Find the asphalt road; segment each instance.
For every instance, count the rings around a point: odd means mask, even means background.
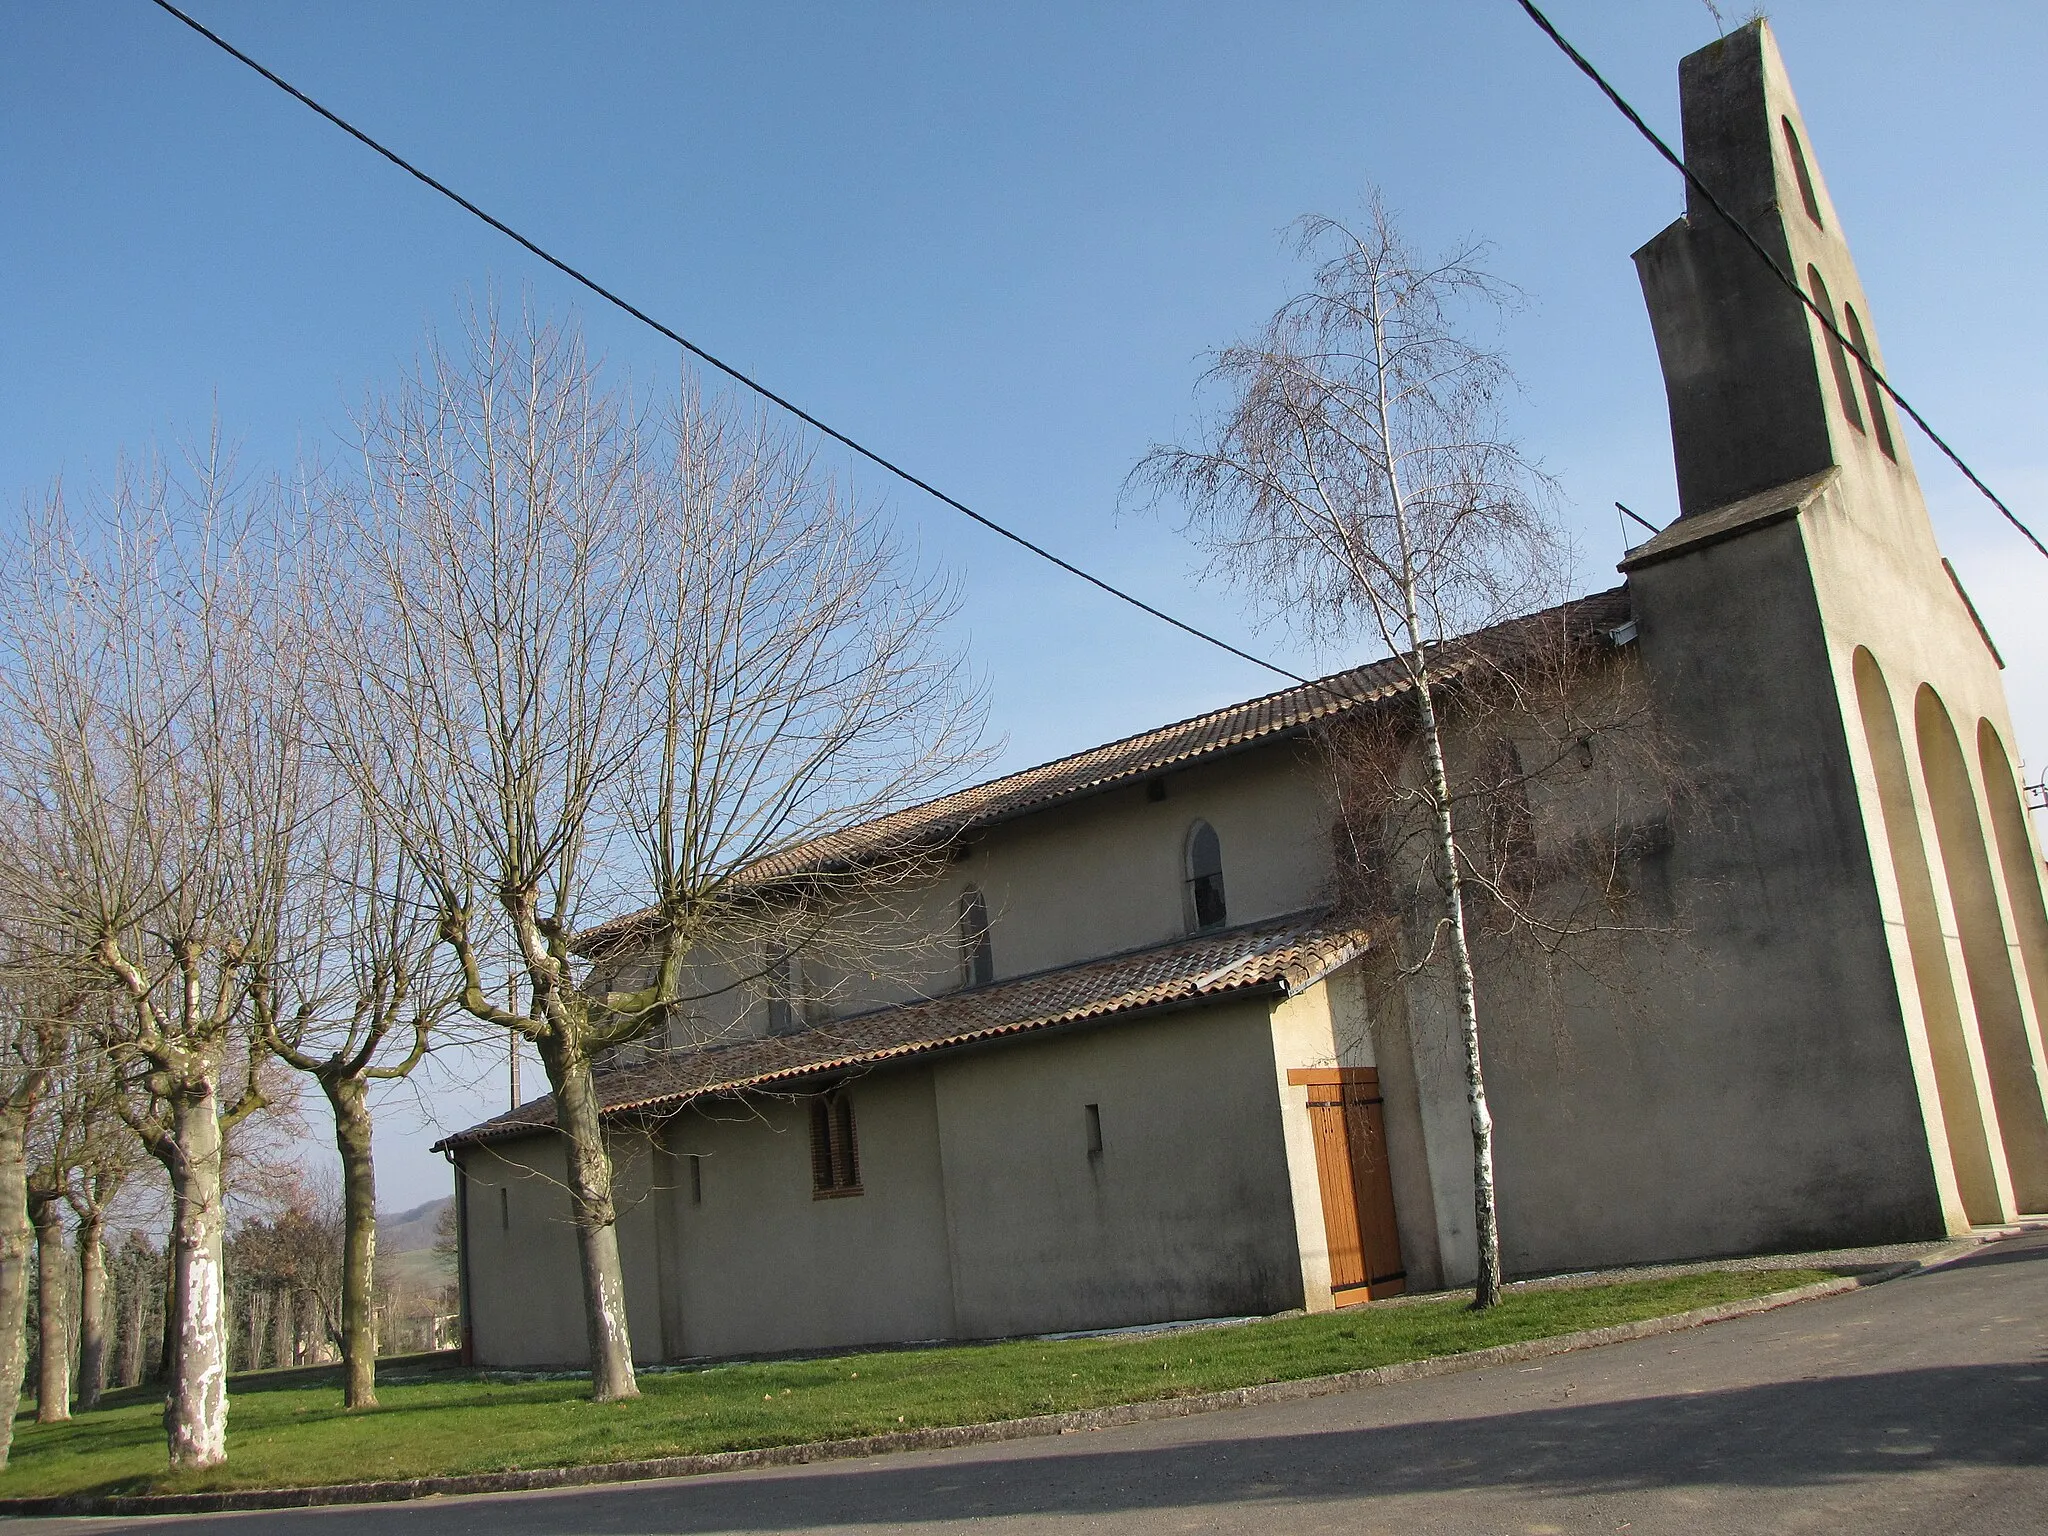
[[[1017,1536],[1171,1532],[1530,1533],[1945,1532],[2048,1532],[2048,1233],[2007,1239],[1946,1268],[1766,1315],[1521,1366],[1057,1439],[592,1490],[427,1501],[410,1505],[146,1521],[21,1522],[19,1532],[174,1527],[180,1536],[547,1536],[553,1533],[910,1532],[933,1536],[976,1528]]]

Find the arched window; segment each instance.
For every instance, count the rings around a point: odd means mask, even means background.
[[[1881,451],[1896,463],[1897,454],[1882,397],[1881,387],[1869,362],[1871,348],[1860,320],[1852,305],[1845,303],[1843,308],[1846,334],[1859,354],[1858,364],[1870,418]]]
[[[1518,885],[1535,858],[1535,845],[1526,778],[1520,755],[1510,739],[1497,738],[1487,753],[1482,789],[1488,859],[1494,878],[1504,886]]]
[[[992,936],[985,897],[971,886],[960,895],[958,939],[961,985],[968,988],[987,985],[994,980]]]
[[[1189,830],[1186,847],[1186,912],[1190,931],[1202,931],[1222,926],[1227,919],[1220,842],[1214,829],[1205,821],[1197,820]]]
[[[1833,328],[1824,330],[1825,345],[1845,414],[1853,427],[1861,433],[1865,430],[1846,351]],[[1837,314],[1826,286],[1816,267],[1810,265],[1808,269],[1809,288],[1814,303],[1826,317],[1831,328],[1837,323]]]
[[[1788,117],[1781,117],[1781,125],[1802,202],[1806,213],[1817,227],[1825,227],[1815,188],[1799,136]]]
[[[815,1199],[862,1195],[852,1099],[843,1086],[811,1100],[811,1159]]]
[[[763,979],[768,1005],[768,1033],[772,1035],[790,1034],[806,1024],[801,993],[802,981],[799,957],[779,938],[770,938],[765,945]]]

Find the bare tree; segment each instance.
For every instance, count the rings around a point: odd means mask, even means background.
[[[1493,1126],[1484,1086],[1467,885],[1471,868],[1447,760],[1439,700],[1448,678],[1463,665],[1453,639],[1535,605],[1569,569],[1569,559],[1545,510],[1548,484],[1500,429],[1500,407],[1512,379],[1501,357],[1465,338],[1462,328],[1474,307],[1499,306],[1511,293],[1482,270],[1476,246],[1430,261],[1409,248],[1376,193],[1356,227],[1318,216],[1301,222],[1301,249],[1316,262],[1311,289],[1282,306],[1259,336],[1217,353],[1204,379],[1224,400],[1193,446],[1157,446],[1134,473],[1158,493],[1184,499],[1191,532],[1211,550],[1217,568],[1314,643],[1353,642],[1361,626],[1394,658],[1412,706],[1429,830],[1433,913],[1414,963],[1447,969],[1462,1038],[1473,1147],[1479,1308],[1499,1298],[1500,1262],[1493,1170]]]
[[[227,1342],[222,1309],[223,1132],[263,1105],[253,1032],[258,965],[273,943],[295,805],[300,740],[292,722],[275,718],[270,690],[251,686],[272,650],[266,607],[278,559],[259,506],[233,493],[216,451],[181,484],[160,468],[122,474],[82,529],[70,522],[61,494],[29,520],[9,551],[10,593],[0,625],[5,656],[11,844],[0,858],[0,895],[29,928],[43,964],[70,968],[81,984],[113,995],[106,1048],[133,1073],[123,1112],[171,1180],[172,1356],[164,1422],[173,1467],[206,1467],[225,1459]],[[239,1084],[223,1084],[232,1060],[244,1064]]]
[[[342,1354],[346,1255],[345,1225],[340,1194],[328,1178],[299,1179],[266,1216],[242,1220],[228,1244],[230,1264],[244,1299],[250,1369],[258,1368],[264,1349],[263,1324],[268,1323],[270,1362],[276,1368],[313,1363]]]
[[[150,1361],[152,1327],[158,1318],[162,1294],[163,1257],[140,1232],[131,1228],[124,1233],[110,1263],[116,1319],[113,1373],[116,1384],[124,1389],[141,1384]]]
[[[0,1094],[0,1470],[7,1464],[27,1359],[26,1313],[29,1294],[29,1263],[33,1240],[28,1183],[31,1127],[51,1083],[49,1062],[59,1045],[66,1024],[62,999],[54,1009],[47,980],[14,957],[0,976]]]
[[[336,1323],[345,1365],[344,1402],[349,1410],[376,1407],[375,1259],[377,1202],[369,1094],[373,1085],[406,1077],[426,1058],[432,1031],[454,1006],[456,972],[444,957],[439,935],[440,909],[387,822],[362,810],[341,784],[330,807],[303,839],[300,869],[290,901],[289,948],[266,977],[277,1006],[268,1009],[267,1044],[283,1061],[314,1078],[328,1102],[340,1161],[343,1250]]]
[[[440,936],[462,963],[466,1011],[536,1042],[555,1101],[582,1275],[595,1397],[635,1396],[609,1165],[592,1067],[599,1054],[660,1027],[686,987],[680,958],[723,918],[760,906],[733,895],[738,870],[848,816],[892,805],[955,771],[978,710],[936,637],[949,594],[912,573],[877,518],[861,509],[787,436],[686,394],[664,420],[644,420],[627,397],[604,390],[573,331],[532,322],[512,331],[490,309],[473,316],[464,354],[433,350],[422,373],[363,420],[363,473],[346,502],[326,634],[360,639],[329,654],[333,749],[438,898]],[[637,855],[666,948],[662,962],[630,992],[596,996],[582,988],[574,935],[618,900]],[[528,1000],[524,1011],[493,1003],[482,967],[497,943],[515,952]]]
[[[91,1023],[92,1014],[103,1014],[109,997],[100,992],[64,999],[64,1015],[46,1030],[42,1050],[50,1085],[32,1131],[27,1198],[38,1249],[38,1423],[67,1420],[72,1387],[70,1342],[77,1341],[75,1386],[81,1410],[94,1407],[104,1386],[107,1363],[108,1302],[104,1236],[111,1209],[148,1157],[121,1116],[123,1084],[118,1064],[102,1045],[106,1030]],[[76,1266],[65,1252],[67,1213],[75,1218]]]
[[[75,1217],[78,1293],[76,1390],[81,1411],[97,1407],[109,1373],[113,1300],[106,1248],[107,1225],[142,1171],[148,1155],[121,1116],[119,1065],[97,1051],[79,1052],[74,1067],[79,1079],[63,1097],[63,1107],[72,1128],[65,1195]]]

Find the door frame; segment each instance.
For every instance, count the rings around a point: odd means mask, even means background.
[[[1288,1084],[1307,1088],[1307,1107],[1325,1223],[1333,1305],[1340,1308],[1403,1293],[1406,1287],[1393,1194],[1380,1087],[1376,1068],[1289,1068]],[[1340,1253],[1347,1259],[1354,1250],[1358,1258],[1340,1271]]]

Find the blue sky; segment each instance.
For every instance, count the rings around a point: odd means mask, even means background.
[[[1628,254],[1680,211],[1679,181],[1507,1],[1227,5],[361,4],[321,8],[191,0],[196,15],[364,127],[689,335],[983,510],[1170,609],[1295,665],[1342,666],[1365,653],[1302,657],[1281,634],[1251,635],[1225,592],[1203,587],[1171,522],[1116,511],[1123,477],[1149,444],[1185,429],[1202,352],[1255,326],[1300,276],[1281,231],[1303,211],[1345,212],[1376,181],[1423,244],[1489,239],[1494,270],[1530,296],[1502,338],[1526,386],[1517,428],[1565,490],[1588,588],[1614,581],[1616,498],[1663,523],[1675,502],[1660,377]],[[11,501],[107,472],[119,454],[201,436],[215,412],[253,470],[334,449],[354,401],[391,379],[469,294],[492,285],[580,317],[597,351],[644,386],[675,380],[675,348],[593,301],[140,1],[11,8],[0,78],[0,489]],[[2042,250],[2048,243],[2048,6],[1789,0],[1772,14],[1819,160],[1853,245],[1893,376],[2014,505],[2048,526]],[[1006,767],[1020,766],[1271,687],[1258,672],[1155,626],[866,471],[919,546],[963,577],[962,637],[989,682]],[[1913,445],[1944,542],[2006,654],[2022,748],[2048,753],[2048,644],[2035,620],[2048,571],[1922,442]],[[1718,30],[1700,0],[1553,0],[1552,17],[1674,141],[1676,61]],[[448,1176],[414,1115],[382,1131],[388,1206],[441,1193]],[[432,1113],[452,1125],[497,1105],[499,1085],[438,1084]]]

